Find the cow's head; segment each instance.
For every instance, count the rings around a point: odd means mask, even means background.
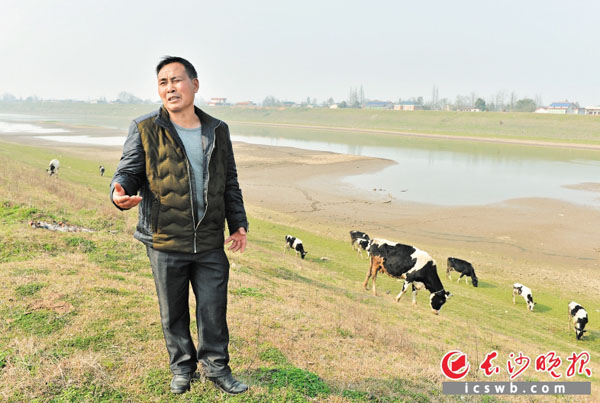
[[[452,295],[449,291],[441,290],[430,294],[430,303],[433,313],[437,315],[441,308]]]
[[[534,309],[534,307],[536,304],[533,300],[533,298],[531,294],[528,294],[527,297],[527,302],[528,308],[532,313]]]
[[[301,257],[303,260],[308,252],[306,251],[302,251],[301,253]]]
[[[472,284],[474,287],[478,287],[478,278],[474,276],[472,278]]]
[[[586,313],[585,316],[581,318],[576,319],[574,326],[574,328],[577,340],[580,340],[583,336],[586,331],[584,329],[588,321]]]

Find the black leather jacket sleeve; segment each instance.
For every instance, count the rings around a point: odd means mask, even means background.
[[[128,195],[136,195],[141,186],[146,181],[145,166],[145,152],[141,140],[140,135],[136,121],[131,122],[126,140],[124,144],[122,156],[119,163],[110,185],[110,199],[114,205],[113,196],[114,184],[119,183]],[[116,208],[122,209],[115,204]]]
[[[225,125],[227,132],[227,145],[228,149],[227,156],[227,165],[225,189],[224,193],[226,217],[230,234],[234,233],[241,227],[245,228],[247,232],[249,225],[244,206],[242,193],[239,186],[236,165],[228,127]]]

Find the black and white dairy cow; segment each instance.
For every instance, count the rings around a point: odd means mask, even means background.
[[[358,239],[363,239],[370,240],[370,239],[369,235],[363,232],[355,230],[352,230],[348,233],[350,233],[351,243],[354,248],[355,241]]]
[[[54,159],[50,161],[49,166],[46,170],[49,176],[57,175],[58,174],[58,170],[60,166],[59,160],[55,159]]]
[[[453,270],[459,273],[460,275],[457,281],[457,283],[465,276],[465,282],[467,285],[469,276],[472,280],[472,285],[477,288],[478,284],[478,279],[473,268],[472,264],[464,260],[452,257],[447,258],[447,268],[446,272],[448,277],[451,281],[451,271]]]
[[[362,259],[364,250],[367,254],[367,257],[371,256],[370,255],[370,251],[369,253],[371,242],[373,242],[369,239],[361,238],[357,238],[354,242],[352,246],[357,251],[357,255],[359,255]]]
[[[569,330],[572,325],[576,335],[577,340],[581,339],[586,331],[587,330],[583,330],[588,322],[588,314],[582,306],[575,302],[571,302],[568,304],[569,326],[568,324]]]
[[[368,234],[364,232],[355,230],[350,230],[350,235],[352,248],[357,251],[357,255],[363,256],[363,251],[367,251],[367,256],[369,256],[368,250],[371,240]]]
[[[522,296],[525,300],[528,308],[532,313],[536,302],[533,301],[532,293],[531,289],[519,283],[515,283],[513,286],[513,304],[516,304],[515,299],[516,295]]]
[[[372,276],[373,292],[376,296],[376,278],[378,272],[384,272],[392,277],[405,279],[401,292],[394,298],[397,302],[411,285],[412,287],[413,305],[416,305],[416,294],[419,289],[426,288],[430,293],[430,303],[433,313],[438,314],[441,308],[452,294],[445,290],[437,272],[437,268],[434,259],[427,253],[412,246],[381,240],[374,239],[370,247],[371,263],[364,282],[364,288],[368,291],[368,281]]]
[[[288,250],[286,249],[291,249],[295,251],[296,255],[300,254],[302,259],[304,259],[307,253],[304,249],[302,241],[298,238],[294,237],[290,235],[286,235],[285,237],[286,243],[285,242],[284,252]]]

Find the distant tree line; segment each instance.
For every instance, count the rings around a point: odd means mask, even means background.
[[[143,104],[154,103],[154,101],[146,99],[146,100],[141,99],[130,93],[125,91],[123,91],[118,94],[117,98],[112,101],[112,103],[135,104]],[[3,93],[0,97],[0,102],[40,102],[45,100],[40,98],[35,95],[29,96],[25,98],[18,98],[14,95],[10,93]],[[93,101],[99,103],[108,103],[105,97],[101,97]],[[66,99],[61,101],[83,102],[82,101],[78,101]],[[53,101],[52,99],[45,101]]]
[[[423,110],[466,110],[520,112],[532,112],[543,105],[541,97],[537,96],[533,99],[528,97],[518,98],[514,91],[508,94],[504,91],[500,91],[484,99],[473,92],[468,95],[457,95],[454,100],[439,97],[439,90],[437,86],[434,86],[431,95],[431,99],[426,101],[422,96],[406,98],[399,98],[396,103],[413,103]],[[366,98],[364,89],[362,85],[358,87],[351,87],[347,99],[341,101],[336,103],[332,97],[318,104],[316,98],[307,97],[305,102],[297,103],[286,101],[282,101],[269,94],[263,101],[261,105],[267,107],[288,106],[329,107],[335,104],[339,108],[360,108],[369,107],[370,100]]]
[[[425,105],[428,109],[439,110],[460,110],[477,109],[481,111],[528,112],[533,112],[539,107],[543,106],[543,102],[540,96],[536,96],[535,99],[526,97],[519,99],[517,95],[513,90],[509,95],[504,91],[500,91],[484,99],[473,92],[469,95],[457,95],[454,101],[448,100],[447,98],[437,99],[437,88],[433,87],[435,96],[432,96],[432,101]]]
[[[432,90],[431,99],[426,102],[422,96],[407,98],[399,98],[397,103],[409,102],[413,103],[423,110],[464,110],[497,111],[532,112],[543,105],[541,97],[537,95],[534,99],[526,97],[519,99],[514,91],[508,94],[504,91],[500,91],[484,99],[473,92],[468,95],[457,95],[455,99],[439,98],[439,90],[435,85]],[[265,97],[261,105],[265,107],[299,106],[310,107],[330,107],[335,104],[339,108],[365,108],[371,100],[366,98],[364,89],[361,84],[358,88],[351,87],[347,99],[336,103],[331,96],[319,104],[317,98],[307,97],[305,101],[299,103],[281,100],[271,95]],[[147,104],[155,102],[148,99],[144,100],[126,91],[121,91],[115,100],[108,101],[103,97],[94,100],[95,103]],[[0,102],[38,102],[43,100],[34,95],[24,98],[19,98],[7,92],[0,96]],[[82,101],[62,100],[68,102],[80,102]],[[199,100],[198,104],[204,104],[204,100]]]

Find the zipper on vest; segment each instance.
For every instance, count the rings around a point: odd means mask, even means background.
[[[195,229],[196,229],[195,217],[194,210],[195,212],[194,201],[193,203],[194,196],[192,186],[192,179],[191,172],[189,164],[189,160],[186,154],[184,150],[184,152],[188,176],[189,180],[188,179],[190,190],[190,199],[191,209],[192,219],[194,230],[194,253],[197,253],[196,244],[196,237],[197,237]]]
[[[208,209],[208,202],[207,195],[210,177],[210,173],[209,166],[211,157],[215,147],[216,141],[216,130],[220,125],[220,120],[219,123],[213,130],[213,140],[207,156],[206,169],[207,177],[206,182],[204,185],[203,194],[205,205],[204,212],[197,225],[195,228],[197,229],[204,218]],[[196,234],[196,231],[193,232]]]

